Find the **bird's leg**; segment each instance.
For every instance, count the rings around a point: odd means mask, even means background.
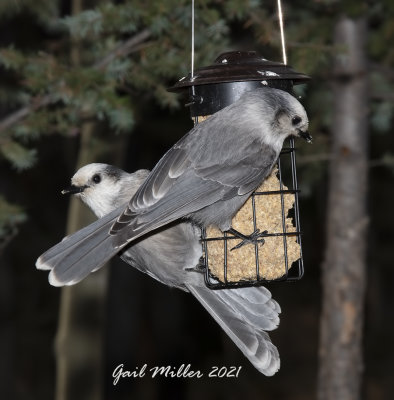
[[[265,239],[260,239],[258,238],[268,233],[267,229],[261,233],[259,229],[256,229],[253,233],[249,235],[245,235],[236,230],[231,227],[227,232],[232,234],[242,240],[239,244],[232,248],[231,251],[239,248],[249,243],[250,244],[260,243],[263,244],[265,243]]]
[[[205,272],[206,267],[205,265],[204,258],[202,257],[200,257],[200,259],[197,265],[193,267],[187,268],[185,269],[186,271],[202,273]]]

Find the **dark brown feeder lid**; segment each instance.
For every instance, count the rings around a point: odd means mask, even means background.
[[[307,75],[299,73],[294,70],[289,66],[282,63],[267,60],[260,56],[254,51],[235,51],[223,53],[215,60],[213,65],[200,68],[195,71],[192,79],[190,74],[186,77],[182,78],[172,87],[167,90],[176,92],[188,87],[206,84],[223,83],[227,82],[246,81],[276,80],[281,79],[292,80],[294,84],[304,83],[310,79]]]
[[[267,60],[260,56],[254,51],[235,51],[223,53],[219,56],[212,65],[196,69],[193,77],[189,75],[180,79],[175,85],[167,90],[175,93],[189,89],[191,112],[192,116],[209,115],[232,103],[238,99],[243,92],[265,86],[273,87],[292,92],[293,85],[304,83],[310,79],[307,75],[299,73],[294,70],[289,66],[282,63]]]

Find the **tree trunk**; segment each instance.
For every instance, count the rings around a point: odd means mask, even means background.
[[[57,370],[56,385],[56,400],[101,400],[103,391],[103,351],[108,268],[103,268],[75,286],[66,287],[62,288],[59,318],[59,323],[56,341]],[[92,222],[95,219],[88,209],[77,198],[72,198],[68,215],[67,232],[72,233]],[[81,144],[77,168],[94,160],[96,153],[92,142],[95,123],[85,123],[81,130]]]
[[[56,359],[57,365],[56,374],[56,400],[99,400],[103,398],[104,344],[105,311],[108,275],[108,268],[102,269],[77,285],[63,288],[61,295],[58,329],[56,339]],[[93,122],[85,122],[81,128],[80,146],[76,170],[82,166],[94,161],[100,152],[100,145],[94,138],[94,132],[98,126]],[[79,200],[72,196],[68,214],[67,233],[70,234],[87,225],[95,219],[90,211]],[[75,39],[71,48],[70,56],[72,64],[78,66],[80,62],[80,43]],[[83,11],[83,0],[72,0],[72,15],[76,15]]]
[[[341,400],[360,399],[363,367],[362,344],[364,297],[366,282],[366,230],[368,223],[366,208],[367,182],[367,157],[368,129],[367,112],[368,102],[365,52],[366,24],[364,19],[355,20],[343,17],[336,24],[334,40],[338,50],[334,68],[335,77],[333,85],[334,103],[332,129],[332,159],[330,169],[329,194],[327,214],[327,241],[325,259],[322,268],[323,300],[322,310],[319,354],[320,360],[318,390],[318,400]]]

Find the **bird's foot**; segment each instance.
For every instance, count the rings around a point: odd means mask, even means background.
[[[261,238],[262,239],[258,239],[262,236],[263,236],[269,232],[266,230],[260,233],[260,229],[256,229],[253,233],[249,235],[245,235],[232,228],[231,228],[226,232],[228,232],[241,239],[242,239],[242,241],[231,249],[231,251],[238,249],[246,244],[252,244],[259,243],[263,244],[265,243],[265,239]]]
[[[193,272],[204,273],[206,268],[205,264],[204,259],[205,258],[201,257],[197,265],[193,267],[186,268],[185,270],[188,271]]]

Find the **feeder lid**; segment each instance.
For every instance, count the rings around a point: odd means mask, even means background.
[[[310,79],[307,75],[297,72],[289,66],[279,62],[275,62],[267,60],[260,56],[254,51],[234,51],[222,53],[215,61],[213,65],[200,68],[195,71],[193,78],[189,75],[180,79],[175,85],[168,89],[168,91],[175,92],[194,86],[211,84],[247,81],[287,80],[293,81],[293,84],[302,84]]]

